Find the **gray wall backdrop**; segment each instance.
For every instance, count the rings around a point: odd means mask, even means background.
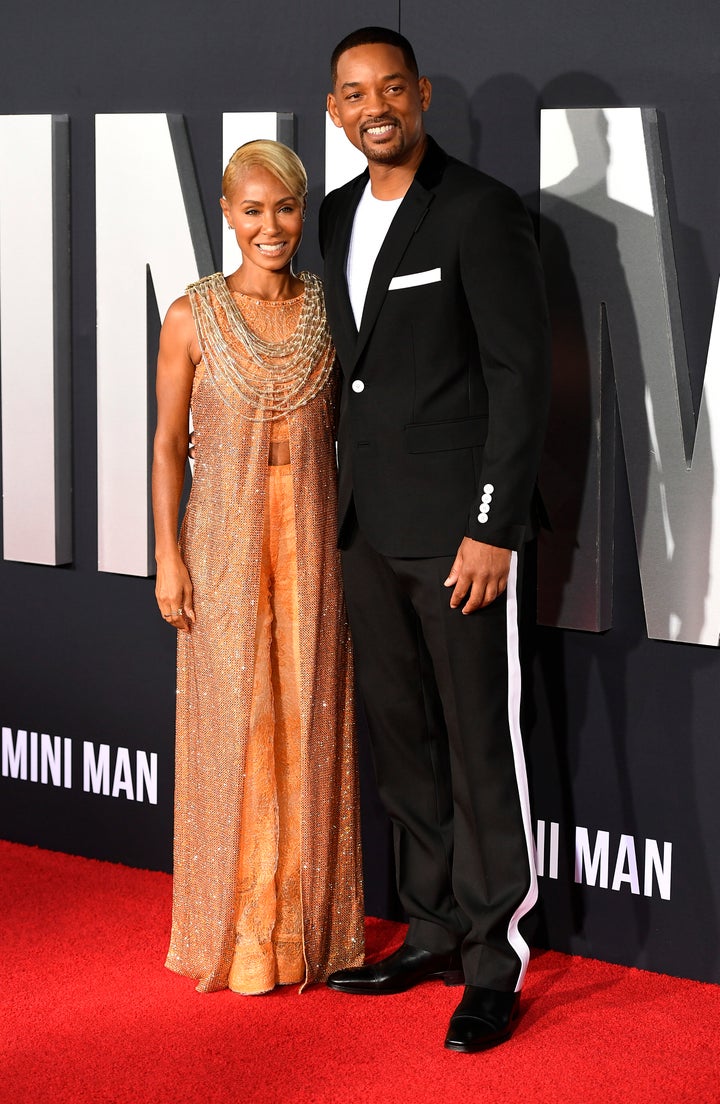
[[[158,804],[83,792],[81,770],[71,789],[0,776],[0,834],[7,839],[157,869],[170,870],[175,638],[157,615],[151,581],[96,572],[94,114],[105,112],[171,112],[184,114],[216,259],[221,256],[216,206],[223,111],[278,110],[296,114],[296,145],[313,181],[302,265],[319,269],[315,216],[322,195],[327,58],[334,43],[357,24],[379,22],[408,34],[436,93],[427,126],[447,149],[507,181],[537,207],[540,107],[639,106],[658,107],[663,130],[680,286],[690,369],[696,394],[701,386],[720,260],[720,77],[720,8],[711,0],[575,1],[486,0],[367,2],[360,9],[341,0],[267,6],[217,0],[211,5],[180,6],[167,0],[23,5],[5,0],[0,11],[4,45],[0,81],[0,114],[68,114],[71,146],[74,557],[70,566],[52,568],[0,561],[0,725],[70,738],[77,757],[84,741],[158,753]],[[714,648],[649,641],[646,636],[622,448],[617,449],[613,622],[605,634],[529,628],[526,634],[526,735],[536,820],[558,825],[558,873],[541,877],[541,901],[527,933],[536,944],[707,980],[720,981],[720,872],[716,848],[720,833],[718,709],[720,658]],[[640,893],[623,877],[617,889],[574,883],[573,848],[576,825],[586,827],[591,841],[608,832],[611,883],[621,835],[632,837],[640,868]],[[387,829],[374,794],[363,747],[366,863],[369,912],[394,913]],[[645,842],[672,842],[671,899],[642,893]],[[178,295],[187,276],[178,272]]]

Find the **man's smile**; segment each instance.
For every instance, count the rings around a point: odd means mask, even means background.
[[[388,133],[395,128],[395,123],[385,123],[387,124],[374,125],[365,129],[363,133],[372,135],[373,136],[382,136]]]

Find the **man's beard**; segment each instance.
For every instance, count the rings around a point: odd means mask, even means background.
[[[398,121],[392,117],[387,117],[371,124],[373,126],[392,124],[395,129],[393,142],[383,146],[367,145],[365,139],[365,130],[360,133],[360,140],[362,151],[368,160],[378,163],[391,163],[400,158],[405,149],[405,142],[403,132]]]

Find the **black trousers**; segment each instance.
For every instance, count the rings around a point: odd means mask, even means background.
[[[465,983],[506,991],[520,988],[530,955],[517,926],[537,898],[526,774],[519,727],[520,677],[517,641],[516,553],[507,592],[490,606],[466,616],[449,606],[451,589],[443,586],[454,558],[406,559],[386,557],[373,550],[356,525],[342,554],[346,601],[355,650],[356,680],[366,710],[378,788],[393,825],[399,897],[410,921],[407,941],[414,946],[441,953],[461,945]]]

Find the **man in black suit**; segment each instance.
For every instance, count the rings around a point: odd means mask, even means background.
[[[517,925],[537,899],[526,775],[520,731],[516,585],[518,552],[531,529],[531,504],[549,399],[548,332],[540,263],[529,218],[515,193],[494,179],[446,155],[423,129],[432,91],[406,38],[384,28],[364,28],[346,37],[333,53],[328,113],[369,161],[366,173],[325,197],[320,218],[327,311],[344,377],[339,426],[339,527],[347,605],[355,647],[357,679],[368,721],[379,791],[393,823],[399,895],[411,923],[402,949],[378,964],[335,973],[327,983],[336,990],[357,993],[398,993],[432,977],[467,985],[444,1040],[447,1048],[469,1052],[505,1041],[513,1029],[529,953]]]

